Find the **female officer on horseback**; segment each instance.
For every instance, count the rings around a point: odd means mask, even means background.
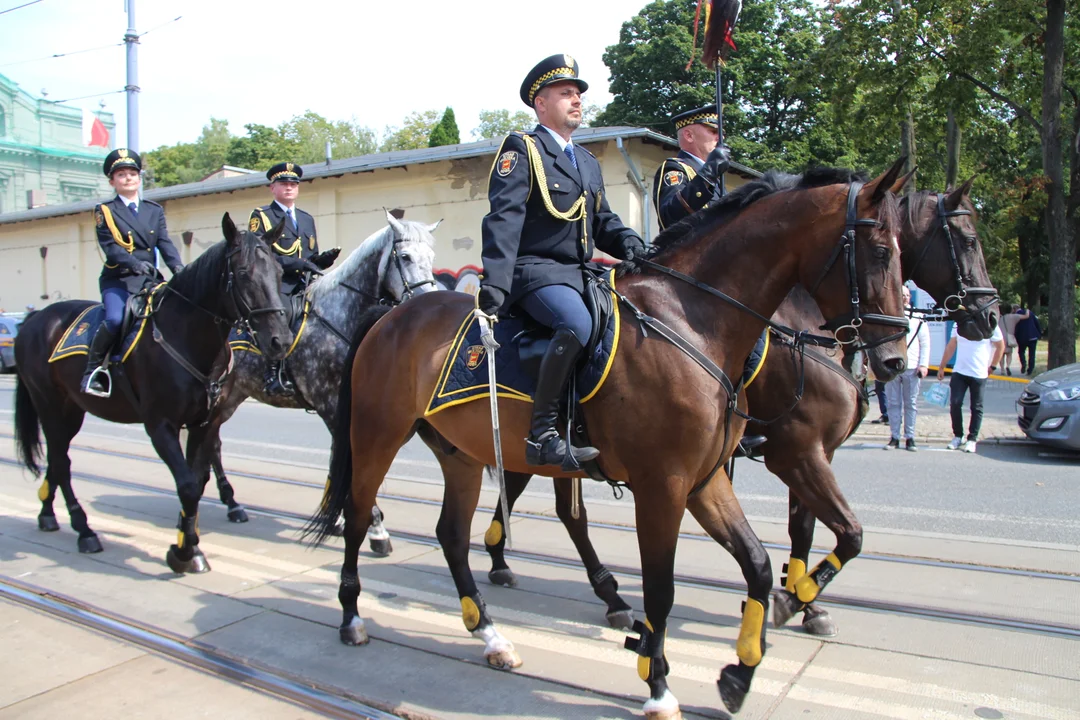
[[[105,313],[104,321],[95,334],[89,349],[86,371],[80,387],[84,393],[107,398],[111,391],[107,382],[107,373],[97,373],[119,330],[129,296],[140,291],[146,282],[161,279],[155,264],[155,248],[159,251],[165,263],[174,275],[183,267],[179,253],[168,235],[163,208],[155,202],[139,198],[141,182],[141,159],[137,152],[121,148],[113,151],[106,157],[103,170],[118,195],[111,200],[95,207],[94,213],[98,241],[105,255],[105,263],[99,278]]]
[[[512,133],[504,139],[489,179],[490,210],[482,225],[484,275],[478,297],[479,310],[494,316],[505,306],[516,304],[536,321],[556,331],[541,363],[526,454],[529,464],[577,466],[599,455],[593,447],[574,448],[557,434],[556,426],[560,400],[577,359],[590,340],[591,318],[584,301],[583,265],[592,259],[594,246],[622,259],[631,259],[644,253],[644,244],[636,232],[626,227],[608,205],[599,162],[585,149],[573,144],[571,134],[582,122],[581,95],[589,85],[578,77],[578,63],[569,55],[557,54],[542,61],[532,69],[521,86],[521,99],[536,112],[539,123],[532,132]]]

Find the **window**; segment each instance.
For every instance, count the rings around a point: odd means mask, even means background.
[[[6,137],[6,117],[4,108],[0,105],[0,137]]]

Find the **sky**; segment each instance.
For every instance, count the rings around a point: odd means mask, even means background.
[[[650,0],[610,0],[569,4],[545,11],[538,5],[495,0],[420,0],[372,2],[368,0],[136,0],[136,30],[143,35],[138,49],[140,150],[195,140],[211,116],[228,120],[231,132],[243,135],[246,122],[274,126],[309,109],[333,120],[353,119],[380,134],[412,112],[453,107],[463,140],[470,140],[481,110],[526,110],[517,93],[526,72],[544,57],[566,52],[578,60],[581,75],[591,86],[584,100],[601,106],[609,102],[608,71],[601,58],[606,47],[617,42],[622,23],[634,16]],[[45,89],[51,101],[122,90],[126,82],[125,48],[119,46],[65,57],[26,62],[42,57],[122,42],[127,25],[125,0],[44,0],[0,16],[0,72],[36,98]],[[66,104],[97,110],[99,98],[117,122],[114,144],[126,145],[126,99],[122,93],[71,101]],[[0,0],[1,12],[29,0]]]

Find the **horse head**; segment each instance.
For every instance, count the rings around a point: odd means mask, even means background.
[[[249,327],[261,352],[273,361],[282,358],[292,343],[293,338],[279,294],[283,269],[270,248],[282,236],[284,220],[261,238],[249,231],[238,229],[227,212],[222,219],[222,230],[226,245],[227,279],[227,293],[231,300],[231,320]]]
[[[384,294],[399,302],[409,299],[414,295],[436,290],[437,286],[433,275],[434,249],[434,231],[442,221],[431,224],[399,220],[387,211],[386,216],[389,226],[387,231],[394,236],[387,244],[380,261],[379,274],[380,280],[380,294]]]
[[[900,225],[897,199],[894,193],[906,179],[900,176],[906,158],[902,158],[877,178],[863,184],[856,182],[838,192],[833,201],[847,205],[844,232],[808,285],[806,276],[801,281],[809,288],[827,321],[823,328],[831,330],[848,353],[864,350],[876,377],[887,381],[904,370],[906,365],[905,337],[907,324],[901,290],[902,284],[899,241]],[[842,282],[822,283],[829,276],[846,279]]]
[[[998,295],[990,280],[977,230],[977,212],[969,196],[974,176],[960,186],[945,193],[919,192],[906,195],[900,205],[906,210],[903,263],[904,275],[930,294],[957,325],[957,333],[972,341],[988,339],[997,326],[998,314],[994,309],[998,301]]]

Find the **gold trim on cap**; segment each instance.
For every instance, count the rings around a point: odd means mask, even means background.
[[[277,173],[271,176],[270,181],[272,182],[284,176],[295,178],[299,181],[299,176],[294,171],[286,170]]]
[[[675,123],[676,131],[692,124],[707,124],[718,125],[718,113],[699,113],[680,120]]]
[[[561,75],[567,76],[567,79],[577,79],[576,75],[571,67],[561,67],[550,71],[540,76],[532,85],[529,94],[529,100],[531,104],[534,100],[536,94],[539,90],[541,85],[547,81]]]

